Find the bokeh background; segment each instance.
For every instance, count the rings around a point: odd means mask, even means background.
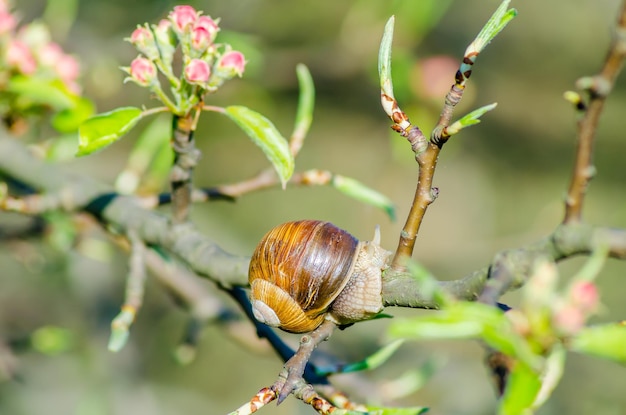
[[[230,252],[247,256],[268,228],[290,219],[313,218],[328,220],[364,239],[370,237],[376,224],[381,226],[384,246],[393,249],[411,201],[417,170],[407,142],[392,133],[379,104],[376,70],[377,51],[385,19],[395,13],[394,67],[396,94],[412,121],[430,132],[464,49],[500,2],[496,1],[400,1],[360,0],[301,2],[282,0],[215,0],[188,3],[221,21],[222,36],[245,52],[249,63],[244,79],[232,81],[211,98],[216,105],[242,104],[269,116],[286,136],[291,131],[297,100],[296,64],[302,62],[309,66],[317,87],[317,99],[313,126],[297,162],[297,170],[318,168],[353,177],[386,194],[396,203],[398,220],[392,223],[383,212],[355,201],[330,188],[295,188],[268,190],[246,195],[235,203],[218,202],[194,207],[193,221]],[[187,325],[187,316],[154,280],[148,282],[146,303],[132,329],[129,345],[116,355],[106,350],[110,322],[123,302],[126,256],[113,247],[101,258],[87,257],[77,250],[62,250],[32,240],[0,245],[0,334],[14,350],[16,374],[13,380],[0,380],[0,415],[223,414],[233,410],[274,380],[282,364],[271,352],[254,353],[224,335],[218,324],[204,328],[194,362],[184,367],[171,356]],[[562,95],[581,76],[595,73],[605,55],[619,2],[615,0],[553,0],[549,2],[513,1],[520,14],[480,57],[457,115],[495,101],[500,105],[478,125],[453,138],[444,148],[434,182],[441,194],[428,212],[416,246],[416,258],[441,279],[455,279],[487,264],[498,250],[530,243],[552,231],[561,219],[574,148],[576,116]],[[124,40],[140,22],[158,22],[177,2],[160,0],[60,1],[19,0],[16,4],[25,22],[45,15],[56,40],[82,60],[85,92],[102,112],[123,105],[154,105],[146,92],[132,84],[122,85],[123,73],[117,68],[130,62],[137,52]],[[406,343],[387,365],[361,377],[339,376],[336,383],[357,400],[383,404],[431,406],[434,414],[491,414],[495,399],[479,344],[460,342]],[[597,176],[592,182],[585,208],[585,218],[592,223],[626,227],[626,179],[624,125],[626,84],[622,76],[610,98],[598,132],[596,155]],[[598,359],[570,355],[563,380],[541,414],[621,414],[626,412],[626,369]],[[196,136],[204,156],[195,176],[198,185],[209,186],[246,179],[267,165],[262,153],[229,121],[215,114],[206,114]],[[348,360],[358,360],[385,342],[386,321],[376,320],[336,334],[323,348]],[[104,151],[83,159],[66,161],[66,167],[112,183],[124,166],[136,133]],[[624,263],[609,261],[599,281],[604,308],[595,321],[624,319]],[[391,398],[414,368],[423,376],[434,368],[421,389],[400,398]],[[310,414],[313,410],[290,398],[282,406],[262,409],[267,414]],[[63,328],[66,344],[46,346],[45,327]],[[584,260],[576,258],[559,266],[565,281]],[[398,318],[424,311],[387,309]],[[91,244],[106,245],[106,236],[93,234]],[[515,305],[515,292],[503,299]]]

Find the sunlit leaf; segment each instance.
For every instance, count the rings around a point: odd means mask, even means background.
[[[6,87],[8,92],[14,93],[20,96],[20,99],[28,104],[48,105],[56,110],[60,110],[73,107],[75,95],[69,92],[60,80],[49,80],[33,77],[28,77],[19,75],[11,78]]]
[[[332,181],[332,185],[341,192],[355,199],[383,210],[390,218],[391,220],[395,220],[395,207],[390,199],[386,196],[368,187],[362,183],[354,179],[345,176],[335,175]]]
[[[506,10],[511,0],[504,0],[483,27],[475,39],[466,50],[466,55],[473,53],[480,53],[517,14],[516,9],[510,9]]]
[[[504,394],[500,402],[499,415],[519,415],[523,414],[533,405],[541,387],[541,382],[540,375],[529,367],[521,362],[517,362],[513,367],[508,377],[507,386]]]
[[[262,150],[275,169],[284,187],[293,173],[294,167],[294,160],[290,151],[286,140],[275,127],[272,122],[260,114],[244,106],[230,106],[225,108],[225,114],[229,116]]]
[[[449,136],[453,135],[457,133],[461,130],[467,127],[480,123],[480,119],[485,113],[494,109],[497,105],[497,103],[493,103],[488,105],[481,107],[467,114],[457,121],[447,127],[446,131]]]
[[[448,305],[444,309],[432,314],[408,319],[398,319],[391,323],[389,331],[392,336],[418,340],[441,339],[481,339],[493,348],[505,354],[519,359],[531,367],[536,368],[541,365],[541,358],[533,353],[526,341],[514,331],[507,317],[498,308],[479,303],[467,302],[458,302]]]
[[[578,352],[613,360],[626,364],[626,324],[622,323],[606,324],[588,327],[584,328],[575,335],[570,344],[571,349]]]
[[[390,358],[404,342],[404,339],[399,339],[382,347],[374,353],[361,361],[348,364],[340,368],[340,370],[332,370],[326,371],[319,369],[315,371],[321,376],[326,376],[335,373],[347,373],[365,370],[372,370],[380,366]]]
[[[86,155],[98,150],[105,148],[116,141],[133,128],[142,117],[142,110],[135,107],[122,107],[106,113],[99,114],[89,119],[82,124],[79,129],[79,147],[77,156],[81,156]]]
[[[95,110],[93,102],[84,98],[76,98],[72,107],[61,110],[53,116],[51,121],[52,125],[57,131],[65,133],[75,132],[85,120],[92,116]]]

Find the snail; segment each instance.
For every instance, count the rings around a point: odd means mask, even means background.
[[[251,288],[251,300],[254,316],[260,322],[293,333],[302,333],[314,330],[327,318],[341,327],[358,321],[370,319],[382,310],[382,272],[387,266],[391,253],[380,247],[380,233],[377,227],[372,242],[361,242],[349,233],[328,222],[313,220],[304,220],[284,223],[270,230],[262,239],[254,251],[249,268],[249,281]]]

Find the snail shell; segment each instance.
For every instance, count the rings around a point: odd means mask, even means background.
[[[278,327],[289,332],[300,333],[314,330],[327,318],[340,326],[371,318],[382,310],[382,270],[386,267],[390,253],[379,246],[379,231],[372,242],[359,242],[354,236],[328,222],[312,220],[283,223],[269,231],[263,238],[255,250],[250,262],[249,279],[253,312],[256,319],[271,326]]]

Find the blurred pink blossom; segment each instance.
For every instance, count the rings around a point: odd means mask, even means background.
[[[591,313],[595,311],[599,304],[599,295],[597,287],[593,282],[587,281],[577,281],[572,284],[569,294],[573,304],[581,308],[584,313]]]
[[[12,31],[17,25],[17,21],[14,15],[6,11],[0,11],[0,35],[6,34]]]
[[[37,58],[39,63],[45,66],[50,67],[54,67],[62,57],[64,53],[61,47],[57,43],[51,42],[38,49]]]
[[[25,43],[21,41],[13,39],[9,41],[6,51],[6,60],[9,66],[17,69],[21,74],[30,75],[36,71],[37,66],[33,55],[31,51]]]

